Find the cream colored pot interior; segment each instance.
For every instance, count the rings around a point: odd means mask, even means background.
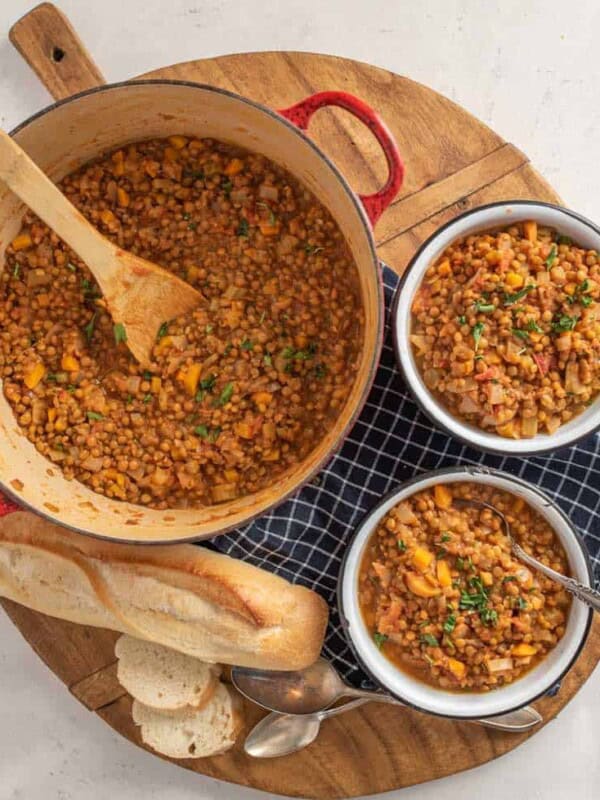
[[[108,499],[73,481],[66,481],[57,467],[40,455],[20,431],[2,392],[0,399],[0,481],[18,500],[59,523],[93,534],[129,541],[170,541],[205,537],[241,525],[299,487],[325,460],[353,420],[354,411],[361,406],[376,367],[381,329],[381,300],[376,258],[362,208],[335,171],[314,147],[284,121],[236,97],[209,88],[165,83],[120,85],[89,93],[56,106],[25,124],[14,138],[55,181],[98,155],[129,142],[178,133],[215,137],[264,154],[303,181],[330,211],[341,228],[358,266],[366,320],[364,344],[356,382],[339,420],[308,459],[278,479],[275,487],[230,503],[197,510],[157,511]],[[0,183],[0,256],[3,263],[6,247],[18,231],[24,206]]]

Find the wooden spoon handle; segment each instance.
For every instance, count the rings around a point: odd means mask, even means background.
[[[45,2],[37,6],[18,20],[9,31],[9,39],[34,71],[55,99],[62,99],[78,92],[96,87],[105,83],[103,76],[65,15],[51,3]]]
[[[99,233],[67,199],[54,184],[7,133],[0,131],[0,177],[16,195],[34,211],[51,229],[73,249],[92,271],[101,286],[113,275],[116,247]]]

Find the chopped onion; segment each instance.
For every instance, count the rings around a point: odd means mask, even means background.
[[[267,184],[261,184],[258,190],[258,194],[261,199],[267,200],[271,200],[277,202],[279,195],[278,188],[274,186]]]
[[[141,378],[138,376],[128,376],[126,383],[126,389],[129,393],[133,394],[137,394],[139,390],[141,382]]]
[[[581,382],[579,376],[579,364],[575,361],[571,361],[566,365],[565,376],[565,391],[577,394],[584,392],[585,388]]]
[[[487,662],[487,667],[490,673],[494,673],[503,671],[507,671],[513,669],[513,665],[514,663],[512,658],[508,657],[502,658],[492,659]]]
[[[81,463],[81,465],[84,469],[95,473],[100,471],[103,467],[103,457],[94,457],[90,456]]]
[[[467,414],[474,413],[479,413],[481,410],[480,406],[467,394],[464,394],[461,399],[461,402],[458,408],[458,412]]]
[[[428,341],[426,336],[418,334],[414,334],[409,337],[412,344],[416,347],[418,351],[417,355],[423,355],[428,351],[429,347]]]
[[[397,518],[401,523],[406,524],[411,524],[416,523],[417,519],[411,508],[404,503],[400,503],[396,508],[394,513]]]
[[[521,435],[524,437],[532,437],[537,435],[538,429],[538,423],[537,416],[533,416],[531,417],[523,418],[521,424]]]

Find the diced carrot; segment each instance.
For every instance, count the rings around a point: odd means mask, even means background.
[[[78,360],[73,356],[69,354],[64,354],[61,359],[61,368],[66,371],[70,372],[74,372],[79,370],[80,364]]]
[[[187,138],[183,136],[179,135],[173,135],[168,138],[169,143],[177,150],[183,149],[187,143]]]
[[[46,369],[42,363],[38,362],[25,373],[24,380],[25,385],[30,389],[34,389],[44,377],[46,373]]]
[[[259,409],[262,410],[272,402],[273,397],[272,393],[263,391],[264,392],[257,392],[252,395],[252,399]]]
[[[280,229],[280,226],[276,224],[272,225],[267,222],[259,221],[259,228],[263,236],[267,237],[277,235]]]
[[[226,478],[230,483],[234,483],[239,480],[239,476],[237,471],[233,469],[227,469],[223,471]]]
[[[427,598],[438,596],[441,592],[440,588],[430,585],[423,576],[410,572],[405,575],[405,580],[408,590],[417,596]]]
[[[452,503],[452,493],[445,484],[437,484],[434,488],[434,497],[436,505],[441,509],[449,508]]]
[[[47,418],[49,422],[53,422],[56,418],[57,412],[56,408],[52,407],[47,410]]]
[[[459,680],[463,678],[466,671],[466,667],[464,663],[452,658],[448,658],[448,668],[453,675]]]
[[[130,197],[126,190],[118,186],[117,191],[117,202],[120,207],[128,207],[130,203]]]
[[[18,251],[31,247],[33,243],[31,237],[28,233],[20,234],[13,239],[11,243],[13,250]]]
[[[152,376],[151,381],[151,391],[156,394],[160,391],[161,387],[161,378],[160,378],[156,376]]]
[[[227,165],[224,171],[227,176],[232,177],[236,175],[242,171],[244,167],[243,161],[238,158],[233,158]]]
[[[156,347],[157,352],[161,352],[169,347],[173,345],[173,339],[170,335],[166,335],[160,339]]]
[[[518,657],[524,657],[531,656],[535,655],[537,651],[535,647],[526,643],[520,643],[513,647],[511,651],[512,655]]]
[[[483,381],[490,380],[495,378],[497,372],[495,367],[489,367],[482,372],[475,375],[475,380],[479,381]]]
[[[523,228],[525,236],[527,240],[533,243],[537,240],[537,223],[532,220],[528,220],[523,223]]]
[[[234,431],[236,435],[244,439],[252,439],[254,434],[252,426],[244,422],[234,423]]]
[[[101,220],[105,225],[109,226],[114,225],[117,221],[115,216],[111,210],[107,209],[103,209],[99,215]]]
[[[452,583],[452,579],[450,569],[448,563],[444,560],[439,560],[436,567],[437,577],[439,582],[442,587],[449,587]]]
[[[521,274],[513,272],[508,272],[505,278],[506,285],[512,288],[517,288],[522,286],[524,282],[524,278]]]
[[[202,367],[201,363],[194,363],[184,370],[180,370],[177,375],[177,379],[182,383],[190,396],[195,396],[200,378]]]
[[[481,581],[483,585],[487,586],[491,586],[493,583],[493,577],[492,573],[486,571],[482,571],[480,574]]]
[[[430,565],[434,557],[432,553],[426,549],[418,546],[413,553],[412,560],[414,565],[419,571],[424,572]]]
[[[436,271],[439,276],[445,277],[451,274],[451,266],[448,258],[444,258],[437,267]]]

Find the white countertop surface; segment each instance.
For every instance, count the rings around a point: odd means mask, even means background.
[[[597,64],[600,7],[595,0],[573,0],[567,10],[560,0],[426,0],[398,2],[387,0],[270,0],[61,0],[60,7],[66,12],[108,80],[121,80],[168,63],[232,52],[285,49],[332,53],[373,63],[421,81],[458,102],[528,154],[534,164],[573,209],[600,220],[600,143],[600,89],[590,67]],[[166,763],[124,741],[67,693],[0,612],[0,800],[249,800],[267,795],[192,774]],[[596,672],[559,718],[517,750],[478,769],[412,789],[390,793],[387,797],[405,800],[442,800],[448,798],[499,800],[514,796],[524,800],[591,800],[598,797],[600,782],[600,670]],[[25,0],[6,0],[0,3],[0,125],[7,130],[48,103],[50,97],[7,40],[8,29],[15,20],[36,4]]]

